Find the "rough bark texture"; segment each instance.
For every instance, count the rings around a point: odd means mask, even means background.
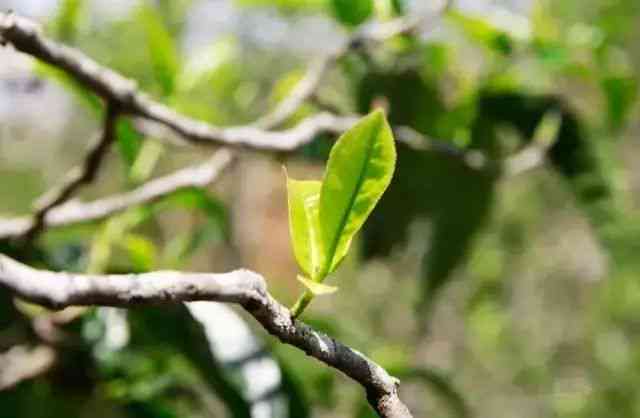
[[[270,333],[284,343],[297,347],[309,355],[342,372],[363,386],[370,404],[382,417],[407,418],[413,416],[398,396],[398,380],[387,374],[384,369],[360,353],[324,334],[316,331],[302,322],[292,318],[288,309],[279,303],[268,293],[265,281],[259,274],[244,269],[220,274],[189,273],[173,271],[163,271],[141,274],[117,275],[84,275],[61,272],[53,272],[34,269],[0,254],[0,285],[23,299],[56,309],[72,306],[106,306],[129,307],[148,304],[161,304],[203,300],[239,304],[248,312]]]

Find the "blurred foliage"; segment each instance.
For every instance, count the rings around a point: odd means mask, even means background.
[[[422,149],[399,143],[396,175],[354,245],[356,251],[337,269],[342,291],[335,300],[317,302],[303,320],[369,355],[402,380],[402,395],[417,416],[488,417],[634,418],[640,415],[638,314],[640,310],[638,172],[636,161],[638,126],[640,4],[635,0],[536,0],[524,14],[495,4],[478,13],[455,7],[421,35],[403,35],[376,46],[362,48],[341,58],[315,97],[286,122],[289,127],[321,108],[364,114],[376,107],[386,107],[391,125],[411,128],[425,136]],[[0,417],[159,417],[250,416],[251,404],[241,383],[213,353],[201,327],[182,306],[132,309],[126,317],[131,337],[123,346],[109,347],[104,310],[92,309],[60,327],[66,338],[55,347],[59,357],[53,370],[0,394]],[[94,0],[61,0],[45,27],[47,33],[134,79],[142,89],[181,112],[215,124],[244,124],[273,109],[298,83],[310,61],[289,46],[246,39],[243,24],[194,46],[186,41],[202,1],[139,0],[122,15],[110,18],[96,15]],[[235,254],[237,244],[264,238],[236,239],[244,221],[236,216],[242,189],[226,192],[186,189],[144,207],[132,208],[105,221],[48,231],[30,252],[10,242],[0,242],[0,251],[37,267],[84,272],[142,272],[159,269],[210,269],[220,248]],[[268,350],[279,364],[289,417],[373,416],[359,388],[297,350],[265,337]],[[308,14],[325,20],[342,36],[375,19],[384,20],[412,13],[419,2],[396,0],[228,0],[241,18],[262,15],[286,23]],[[131,188],[187,160],[183,150],[140,135],[126,118],[117,127],[117,153],[109,167],[121,175],[100,177],[119,190]],[[23,212],[47,183],[35,167],[2,159],[0,167],[4,214]],[[20,303],[0,292],[0,348],[41,342],[32,321],[50,312]],[[506,168],[511,158],[533,146],[536,133],[549,114],[559,115],[559,130],[546,154],[547,164],[509,178]],[[60,71],[38,63],[34,74],[62,87],[96,124],[104,110],[99,100]],[[325,134],[286,159],[312,171],[325,162],[334,139]],[[277,215],[249,199],[250,215],[275,228]],[[286,299],[296,292],[287,281],[269,277],[272,288]],[[274,185],[249,186],[256,197]],[[242,159],[258,166],[251,154]],[[235,171],[240,182],[247,173]]]

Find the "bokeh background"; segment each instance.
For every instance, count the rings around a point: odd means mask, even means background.
[[[416,417],[633,418],[640,416],[640,194],[638,86],[640,55],[640,3],[636,0],[457,0],[448,12],[437,17],[440,1],[404,0],[4,0],[0,5],[40,21],[48,35],[135,79],[141,88],[183,113],[220,125],[241,124],[255,120],[285,98],[313,60],[333,50],[360,24],[407,15],[434,14],[415,35],[401,36],[342,58],[321,86],[317,97],[287,121],[287,127],[324,107],[346,114],[365,113],[380,102],[387,107],[392,124],[407,126],[486,162],[480,166],[438,150],[414,150],[400,144],[396,179],[359,236],[357,245],[330,283],[341,287],[336,295],[316,299],[305,315],[305,320],[373,358],[403,381],[402,394]],[[0,417],[372,417],[359,386],[294,349],[277,343],[240,312],[216,305],[119,310],[94,308],[50,320],[53,313],[0,294],[0,375],[31,365],[44,355],[50,365],[29,379],[0,391]],[[178,269],[219,272],[242,266],[264,274],[275,297],[290,305],[300,291],[289,240],[283,164],[295,177],[320,178],[333,137],[323,136],[289,156],[245,151],[224,178],[206,191],[192,190],[143,208],[133,208],[104,222],[48,231],[38,242],[39,257],[29,264],[58,270],[120,272]],[[29,213],[33,200],[56,183],[83,156],[90,138],[99,130],[100,102],[60,73],[6,47],[0,49],[0,215],[7,217]],[[81,193],[83,198],[105,196],[203,159],[210,149],[170,145],[139,135],[128,121],[121,122],[117,143],[96,183]],[[550,118],[560,122],[543,163],[516,175],[504,169],[508,160],[527,146]]]

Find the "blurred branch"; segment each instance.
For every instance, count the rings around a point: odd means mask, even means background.
[[[406,34],[415,30],[429,19],[425,16],[409,16],[395,19],[388,22],[366,25],[347,39],[334,51],[317,60],[314,64],[310,66],[306,73],[286,98],[279,103],[275,110],[254,122],[253,126],[265,129],[272,129],[278,127],[297,111],[303,103],[310,99],[315,95],[326,75],[339,60],[351,52],[357,50],[370,43],[380,43],[399,35]],[[448,2],[444,8],[433,16],[440,16],[441,12],[447,8]]]
[[[42,374],[49,370],[55,361],[55,351],[51,348],[43,345],[30,349],[24,346],[14,346],[6,352],[0,354],[0,391],[9,389],[24,381]]]
[[[81,166],[76,167],[69,171],[66,176],[61,185],[51,190],[44,195],[40,197],[36,203],[36,211],[28,228],[23,235],[26,241],[31,241],[41,232],[45,224],[45,219],[50,211],[66,201],[78,190],[84,185],[93,182],[98,172],[106,154],[115,137],[115,126],[118,114],[116,107],[112,104],[108,102],[104,123],[103,131],[100,137],[87,154]]]
[[[87,88],[118,108],[123,113],[154,121],[169,128],[191,142],[197,143],[226,145],[276,151],[285,151],[294,149],[314,139],[317,134],[324,132],[342,132],[350,127],[355,121],[324,113],[310,117],[292,129],[279,132],[273,132],[250,126],[220,127],[187,117],[154,100],[138,90],[135,82],[96,62],[79,51],[47,39],[38,28],[37,24],[28,19],[12,14],[0,13],[0,37],[17,50],[37,58],[66,72]]]
[[[155,132],[157,138],[168,139],[172,143],[188,142],[197,144],[210,145],[226,144],[227,146],[251,148],[269,151],[291,151],[313,141],[320,133],[340,134],[347,130],[357,122],[357,118],[336,115],[326,112],[310,116],[291,129],[279,131],[270,131],[250,126],[242,126],[222,128],[215,128],[201,122],[194,121],[194,124],[169,124],[162,120],[136,119],[136,128],[141,128],[141,132]],[[169,135],[165,134],[159,135],[163,128],[167,128],[178,135]]]
[[[514,177],[534,168],[544,164],[547,153],[557,140],[558,135],[562,122],[562,114],[558,111],[553,110],[546,113],[536,128],[531,142],[524,148],[512,156],[508,157],[505,161],[504,166],[504,173],[505,177]]]
[[[342,117],[329,113],[320,113],[305,119],[292,129],[276,132],[267,129],[278,125],[289,116],[306,100],[314,94],[324,75],[334,61],[351,50],[367,42],[378,42],[416,29],[425,17],[402,18],[393,21],[366,26],[352,37],[337,51],[329,55],[311,68],[289,97],[283,101],[273,113],[265,116],[253,125],[245,126],[219,127],[181,115],[138,90],[135,82],[96,62],[81,52],[50,40],[43,35],[36,24],[30,20],[13,14],[0,13],[0,38],[18,50],[65,71],[83,85],[119,108],[121,112],[161,124],[180,135],[190,143],[219,144],[275,151],[288,151],[310,142],[320,133],[342,133],[355,123],[356,118]]]
[[[187,273],[171,271],[162,271],[142,274],[114,275],[84,275],[62,272],[53,272],[34,269],[0,254],[0,285],[25,300],[56,309],[76,305],[99,305],[123,307],[132,307],[145,304],[160,304],[204,300],[239,304],[249,313],[270,333],[283,342],[299,348],[309,355],[342,372],[362,385],[366,391],[369,402],[381,417],[408,418],[412,416],[398,396],[398,380],[392,377],[382,368],[360,353],[292,318],[288,309],[276,301],[268,292],[264,278],[256,273],[246,270],[239,270],[221,274]]]
[[[216,152],[208,161],[199,165],[185,168],[163,177],[152,180],[131,191],[124,193],[89,202],[70,201],[65,204],[51,209],[43,219],[42,228],[66,226],[74,224],[100,220],[131,207],[151,202],[184,188],[195,187],[203,187],[215,181],[234,158],[229,150],[224,149]],[[23,217],[11,219],[0,220],[0,239],[22,236],[33,227],[33,219]]]

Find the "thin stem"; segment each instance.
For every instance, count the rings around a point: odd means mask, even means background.
[[[313,300],[314,296],[311,292],[305,291],[296,302],[291,309],[291,313],[293,318],[298,318],[310,303]]]

